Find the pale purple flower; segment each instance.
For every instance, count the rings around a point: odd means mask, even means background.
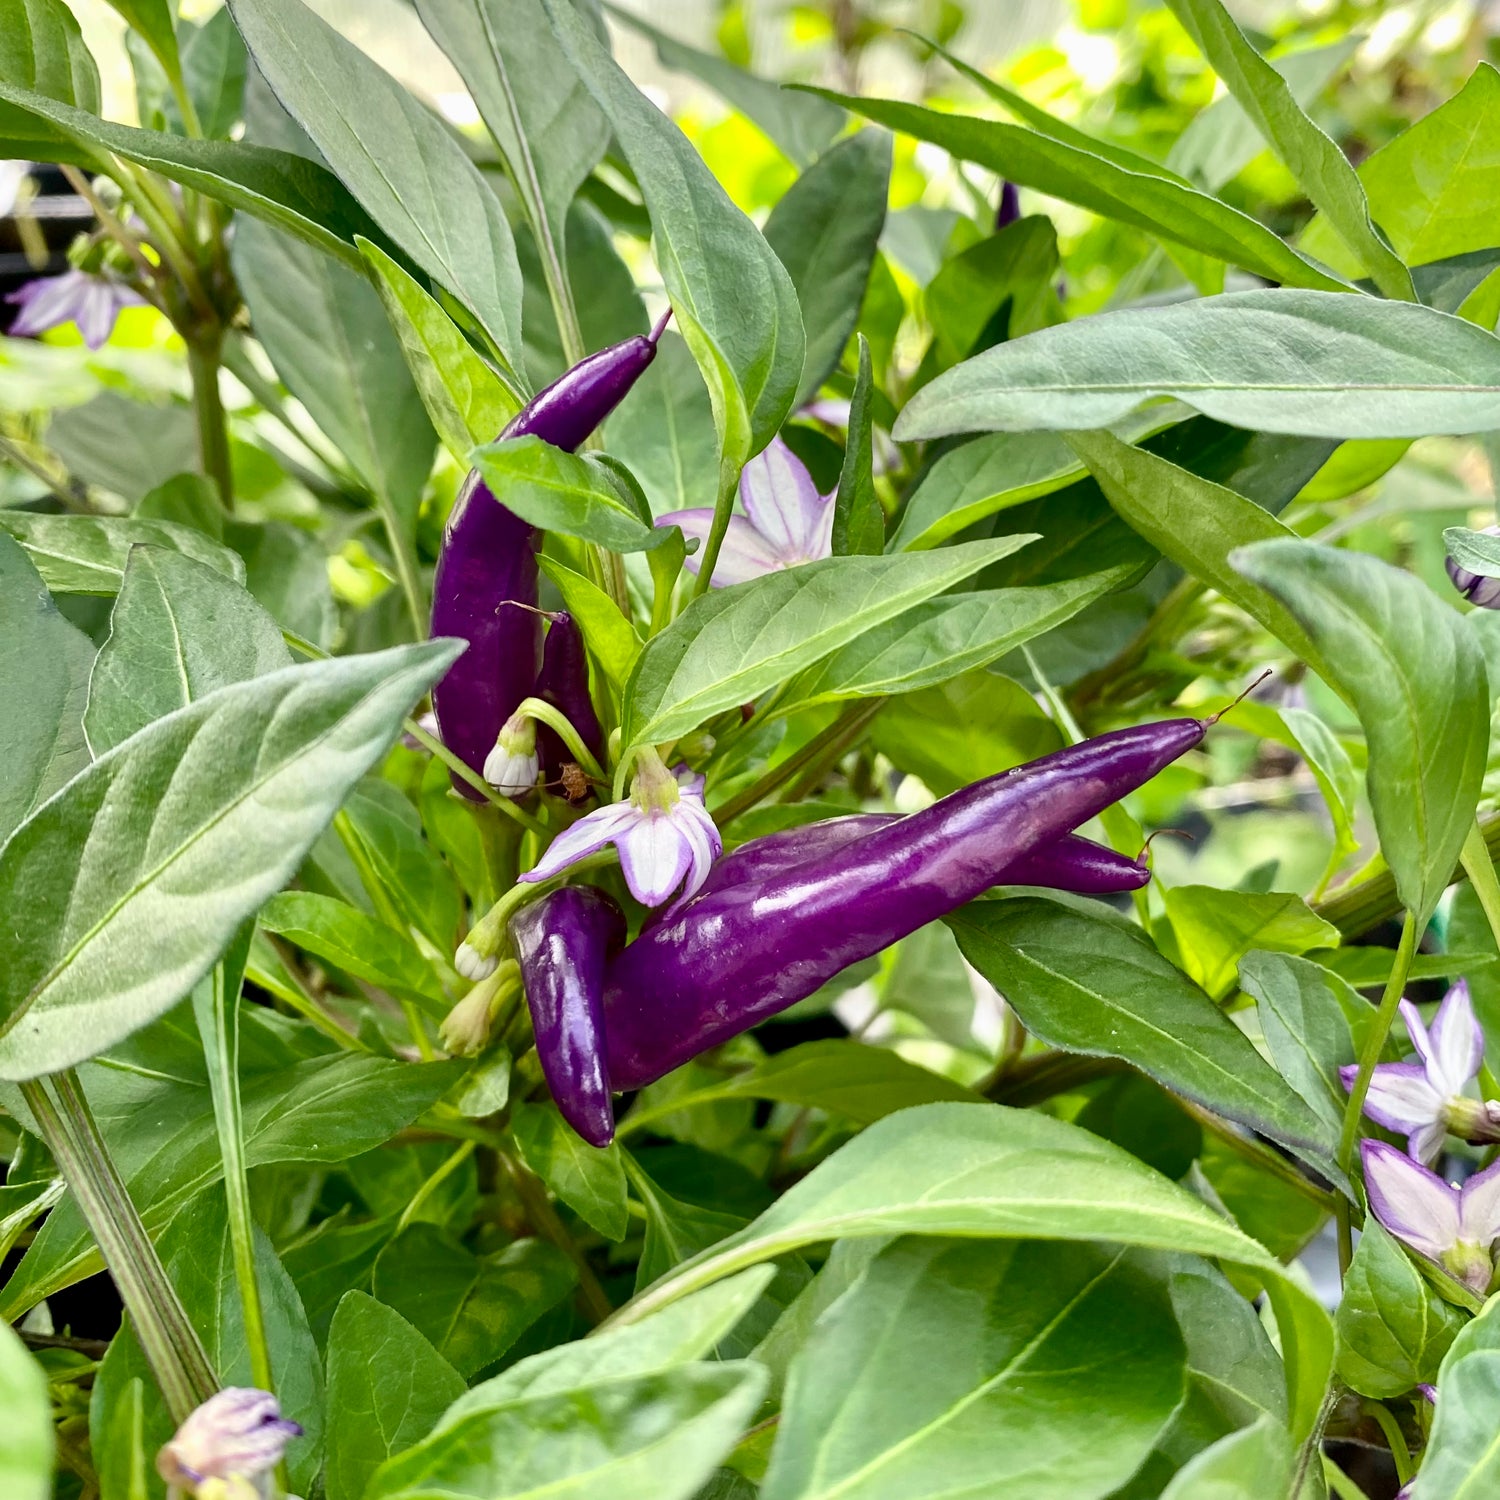
[[[302,1434],[301,1425],[282,1417],[275,1395],[255,1388],[226,1388],[196,1408],[157,1454],[157,1469],[168,1484],[191,1491],[207,1480],[251,1479],[276,1466],[289,1442]]]
[[[9,329],[13,336],[35,335],[74,322],[89,349],[98,349],[109,339],[122,308],[145,303],[143,298],[129,286],[111,277],[72,269],[57,276],[33,280],[8,296],[7,301],[22,308]]]
[[[732,515],[714,571],[713,586],[726,586],[831,556],[834,513],[834,493],[821,497],[805,465],[779,437],[743,468],[738,489],[745,516]],[[687,538],[707,539],[715,516],[712,507],[678,511],[661,516],[656,525],[679,525]],[[686,559],[689,570],[698,572],[700,555]]]
[[[1466,982],[1460,981],[1447,992],[1429,1032],[1414,1005],[1403,999],[1400,1008],[1419,1061],[1382,1064],[1375,1067],[1363,1112],[1385,1128],[1407,1135],[1410,1156],[1429,1165],[1437,1158],[1449,1130],[1470,1141],[1494,1140],[1499,1122],[1493,1107],[1466,1097],[1464,1092],[1480,1070],[1485,1040],[1474,1014]],[[1340,1069],[1345,1087],[1351,1090],[1359,1069],[1352,1065]]]
[[[543,881],[612,843],[618,850],[624,880],[635,898],[645,906],[661,906],[684,881],[683,897],[693,895],[702,884],[715,857],[722,851],[722,838],[704,804],[704,779],[679,767],[676,775],[644,765],[637,773],[629,798],[589,813],[557,837],[534,868],[519,878],[523,881]]]
[[[1455,588],[1475,606],[1487,609],[1500,609],[1500,579],[1477,574],[1463,567],[1450,556],[1446,560],[1446,569]],[[1500,526],[1483,527],[1482,535],[1500,536]]]
[[[1493,1246],[1500,1237],[1500,1162],[1472,1176],[1460,1187],[1448,1183],[1391,1145],[1367,1139],[1360,1143],[1367,1198],[1371,1210],[1388,1231],[1443,1268],[1480,1297],[1486,1294],[1493,1275]]]

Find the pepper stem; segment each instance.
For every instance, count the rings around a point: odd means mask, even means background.
[[[584,743],[570,720],[553,705],[538,697],[527,697],[516,709],[516,716],[524,716],[546,725],[560,736],[581,767],[595,780],[600,782],[607,780],[600,764]]]

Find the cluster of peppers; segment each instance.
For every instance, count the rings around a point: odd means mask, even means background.
[[[508,928],[533,1021],[538,1059],[562,1115],[584,1140],[602,1148],[614,1137],[613,1093],[638,1089],[805,998],[838,974],[1004,882],[1098,895],[1138,889],[1149,881],[1149,868],[1075,834],[1077,829],[1200,742],[1214,719],[1182,718],[1106,733],[971,785],[912,815],[864,814],[828,820],[752,840],[717,861],[697,891],[648,915],[633,941],[620,905],[595,886],[567,885],[518,910]],[[502,505],[475,473],[468,477],[449,521],[435,584],[433,634],[463,636],[471,645],[434,692],[434,711],[444,743],[478,772],[519,704],[533,694],[547,698],[568,718],[595,755],[602,751],[600,725],[589,698],[586,657],[575,625],[566,615],[554,616],[542,650],[534,530]],[[652,332],[604,349],[565,373],[519,413],[501,436],[535,435],[571,452],[612,411],[653,359],[664,320]],[[552,778],[564,753],[560,740],[540,748],[543,775]]]

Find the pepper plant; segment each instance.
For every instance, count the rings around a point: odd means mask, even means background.
[[[1032,1500],[1482,1496],[1500,1484],[1497,1269],[1500,1240],[1500,830],[1492,742],[1500,567],[1491,482],[1500,410],[1500,75],[1478,57],[1482,18],[1449,6],[1446,61],[1380,92],[1379,34],[1248,32],[1218,0],[1084,7],[1085,23],[1132,28],[1136,83],[1093,98],[1037,55],[1007,75],[967,57],[955,10],[929,38],[832,6],[828,65],[785,87],[750,70],[737,6],[711,55],[591,0],[421,0],[387,18],[461,77],[473,115],[412,90],[302,0],[110,1],[125,24],[138,124],[107,118],[91,46],[66,0],[0,0],[0,188],[28,265],[0,351],[0,905],[1,1492],[10,1500],[498,1500],[551,1493],[616,1500],[921,1500],[961,1493]],[[720,125],[663,114],[614,57],[626,29],[727,102]],[[920,99],[858,87],[876,43],[921,64]],[[45,166],[90,224],[46,265]]]

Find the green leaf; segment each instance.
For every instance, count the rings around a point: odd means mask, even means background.
[[[814,395],[837,366],[856,325],[886,214],[892,159],[891,139],[878,131],[862,131],[834,145],[811,166],[777,202],[765,224],[765,238],[790,275],[798,297],[807,338],[806,357],[794,404],[799,407]],[[778,90],[779,99],[801,103],[808,97]]]
[[[1369,1007],[1347,983],[1323,967],[1304,958],[1275,953],[1251,952],[1240,963],[1240,983],[1256,1001],[1261,1031],[1275,1067],[1334,1132],[1341,1128],[1347,1097],[1338,1070],[1356,1061],[1351,1017],[1370,1018]]]
[[[75,18],[62,0],[0,0],[0,80],[96,114],[100,107],[99,73]],[[26,117],[0,103],[0,140],[7,140],[27,129]]]
[[[433,429],[379,297],[365,278],[270,227],[251,220],[236,227],[231,260],[258,338],[283,382],[342,453],[410,545],[434,447]]]
[[[1327,675],[1319,647],[1294,613],[1274,595],[1249,583],[1229,560],[1234,549],[1254,542],[1293,537],[1293,533],[1264,508],[1234,491],[1215,484],[1144,449],[1128,445],[1105,431],[1069,433],[1067,443],[1084,459],[1113,509],[1139,534],[1167,556],[1237,604],[1322,675]]]
[[[478,1257],[431,1224],[417,1223],[404,1230],[381,1253],[375,1264],[373,1289],[376,1297],[406,1318],[466,1380],[499,1358],[529,1326],[570,1293],[577,1277],[572,1263],[550,1243],[534,1238],[519,1240],[498,1253]]]
[[[0,763],[7,768],[0,786],[0,843],[36,808],[89,763],[90,755],[83,729],[83,715],[94,652],[91,640],[61,615],[23,548],[0,532],[0,699],[7,707],[0,725]]]
[[[606,115],[633,170],[652,223],[656,259],[682,331],[698,362],[712,396],[724,463],[734,470],[775,435],[792,403],[804,368],[805,340],[795,290],[783,266],[751,221],[734,205],[682,132],[644,97],[616,63],[569,0],[544,0],[552,26],[571,62]]]
[[[225,526],[227,541],[244,561],[246,587],[284,629],[324,650],[331,644],[338,621],[328,576],[328,557],[318,539],[299,528],[283,522],[247,523],[232,520]]]
[[[608,472],[585,456],[569,453],[533,435],[498,440],[475,450],[469,457],[499,502],[539,528],[578,537],[620,552],[644,550],[662,544],[669,534],[651,526],[622,499]]]
[[[991,663],[1019,646],[1066,622],[1102,595],[1127,582],[1136,569],[1128,564],[1062,582],[1010,589],[983,590],[931,600],[861,635],[792,683],[777,710],[847,698],[913,693]]]
[[[0,113],[0,150],[31,150],[36,157],[96,165],[101,152],[111,152],[299,236],[358,270],[363,265],[353,242],[357,234],[384,240],[374,223],[334,175],[325,168],[298,155],[239,142],[200,141],[100,120],[93,114],[0,79]],[[25,137],[13,136],[11,122],[18,114],[37,135],[28,147]]]
[[[523,1104],[511,1116],[510,1127],[526,1165],[547,1184],[551,1191],[604,1237],[615,1242],[624,1239],[629,1225],[626,1179],[619,1149],[614,1144],[601,1150],[586,1145],[551,1105]]]
[[[846,118],[843,111],[807,94],[792,93],[773,80],[758,77],[720,55],[702,51],[665,34],[630,11],[609,3],[605,6],[611,17],[651,41],[662,66],[697,78],[755,124],[795,165],[805,166],[821,155],[842,129]]]
[[[1165,1290],[1129,1252],[1092,1245],[905,1238],[876,1256],[864,1275],[817,1323],[807,1344],[793,1360],[774,1455],[762,1489],[766,1500],[891,1500],[895,1497],[1013,1489],[1031,1500],[1063,1500],[1106,1495],[1129,1478],[1150,1450],[1184,1394],[1184,1347]]]
[[[733,1446],[753,1416],[767,1381],[763,1369],[748,1362],[680,1365],[664,1373],[589,1383],[583,1387],[497,1405],[469,1420],[446,1423],[426,1444],[384,1465],[373,1478],[364,1500],[430,1500],[437,1496],[485,1500],[581,1500],[608,1494],[611,1500],[690,1500]]]
[[[415,1065],[355,1054],[305,1059],[284,1046],[257,1057],[248,1012],[242,1018],[242,1097],[247,1163],[251,1168],[281,1162],[339,1162],[380,1145],[419,1116],[451,1087],[459,1070],[454,1063]],[[170,1022],[160,1023],[109,1057],[80,1069],[86,1092],[106,1140],[148,1229],[159,1232],[189,1199],[222,1176],[212,1100],[191,1014],[185,1016],[176,1046],[163,1057],[162,1035],[177,1036]],[[75,1201],[69,1196],[47,1218],[0,1300],[0,1317],[18,1318],[38,1301],[100,1269],[103,1265]]]
[[[36,926],[0,953],[0,994],[5,1030],[0,1037],[0,1078],[23,1079],[68,1066],[103,1051],[174,1004],[207,971],[239,925],[289,878],[354,781],[382,755],[398,734],[403,718],[458,654],[453,643],[441,640],[369,656],[340,658],[285,670],[219,690],[156,722],[84,771],[63,796],[41,808],[0,850],[0,899],[9,907],[54,911],[57,920]]]
[[[1294,1452],[1283,1424],[1265,1416],[1251,1426],[1225,1436],[1185,1465],[1162,1493],[1162,1500],[1264,1500],[1271,1496],[1285,1495],[1293,1476]]]
[[[717,453],[712,403],[701,374],[684,340],[669,329],[658,342],[657,356],[605,426],[607,449],[626,463],[648,493],[655,515],[713,504]]]
[[[285,891],[271,898],[260,914],[260,923],[266,930],[279,935],[352,976],[406,998],[424,999],[443,1012],[449,1002],[432,966],[405,935],[384,922],[334,897],[303,891]]]
[[[1484,769],[1491,702],[1483,654],[1462,619],[1417,578],[1371,557],[1294,540],[1277,540],[1237,551],[1232,565],[1277,598],[1300,621],[1325,663],[1319,673],[1353,706],[1364,726],[1369,749],[1367,782],[1382,851],[1395,876],[1399,896],[1420,925],[1429,918],[1450,879],[1473,817]]]
[[[1301,898],[1292,893],[1232,891],[1194,884],[1167,889],[1163,898],[1184,971],[1215,1000],[1224,1000],[1236,986],[1238,961],[1253,948],[1279,953],[1300,954],[1312,949],[1338,946],[1339,930],[1316,915]]]
[[[1333,1359],[1331,1326],[1320,1306],[1269,1253],[1196,1198],[1112,1145],[1074,1126],[1035,1112],[994,1105],[935,1104],[903,1111],[871,1126],[801,1179],[745,1230],[677,1270],[616,1314],[616,1324],[638,1321],[726,1275],[809,1244],[855,1236],[906,1234],[1115,1242],[1225,1258],[1262,1276],[1278,1319],[1292,1400],[1294,1434],[1312,1431]]]
[[[1494,215],[1500,204],[1500,161],[1492,148],[1500,122],[1500,73],[1482,61],[1461,89],[1367,157],[1358,169],[1374,220],[1408,264],[1415,266],[1458,254],[1492,248],[1495,242]],[[1351,260],[1328,221],[1316,218],[1303,235],[1304,250],[1343,269]]]
[[[622,692],[643,645],[631,621],[625,618],[617,604],[589,579],[548,556],[539,557],[540,568],[558,588],[565,606],[578,622],[590,654],[604,674]]]
[[[892,129],[944,148],[957,158],[985,167],[1008,179],[1289,286],[1336,290],[1342,285],[1282,242],[1271,230],[1160,166],[1147,171],[1144,159],[1132,157],[1128,166],[1112,158],[1108,148],[1090,140],[1087,147],[1003,122],[938,111],[894,100],[868,99],[815,88],[817,94]]]
[[[444,124],[387,73],[298,0],[233,0],[230,11],[252,54],[276,94],[353,194],[396,244],[422,268],[447,287],[469,308],[513,371],[521,369],[520,277],[511,230],[496,195]]]
[[[873,441],[871,415],[872,374],[868,342],[861,333],[859,338],[858,372],[851,400],[844,458],[835,497],[832,548],[835,555],[880,554],[884,544],[885,517],[873,487]]]
[[[236,1283],[225,1196],[221,1187],[212,1187],[179,1211],[157,1246],[169,1278],[203,1344],[212,1368],[225,1386],[254,1385],[243,1313]],[[288,1447],[286,1457],[290,1481],[299,1488],[309,1487],[321,1468],[324,1427],[324,1395],[321,1361],[296,1289],[263,1230],[253,1227],[255,1272],[261,1292],[266,1336],[276,1377],[276,1392],[285,1415],[303,1426],[303,1435]],[[176,1426],[159,1397],[151,1372],[128,1320],[111,1344],[96,1378],[89,1424],[96,1441],[111,1429],[114,1407],[138,1379],[143,1385],[142,1428],[145,1451],[154,1454],[172,1435]]]
[[[216,542],[223,542],[227,517],[215,483],[200,473],[183,472],[172,476],[142,497],[133,513],[137,518],[167,521],[199,530]]]
[[[1410,272],[1372,226],[1370,208],[1355,170],[1338,145],[1304,113],[1284,78],[1255,49],[1218,0],[1169,0],[1170,7],[1226,86],[1311,199],[1388,297],[1416,300]]]
[[[54,1438],[51,1401],[46,1374],[11,1327],[0,1327],[0,1400],[8,1416],[0,1431],[0,1475],[5,1479],[8,1500],[50,1500],[52,1493]]]
[[[180,72],[175,24],[175,7],[170,0],[106,0],[122,16],[130,27],[145,40],[158,60],[169,73]]]
[[[236,583],[244,578],[244,566],[238,556],[194,529],[173,523],[131,518],[78,515],[55,515],[18,511],[4,511],[0,513],[0,526],[25,548],[46,586],[54,592],[112,595],[119,591],[131,547],[139,543],[174,550],[203,564]]]
[[[91,751],[100,756],[150,723],[219,688],[286,667],[292,662],[278,626],[242,586],[182,553],[139,543],[131,547],[110,622],[110,634],[101,648],[90,679],[84,725]]]
[[[637,1292],[676,1266],[724,1239],[744,1226],[745,1219],[682,1201],[665,1192],[628,1154],[622,1159],[626,1172],[645,1213],[646,1231],[642,1251],[636,1268],[635,1285]]]
[[[460,73],[501,152],[534,231],[540,223],[551,238],[559,261],[564,261],[568,210],[578,188],[598,163],[609,143],[609,124],[574,73],[550,29],[540,0],[418,0],[417,9],[422,21]],[[475,440],[486,441],[493,431]]]
[[[1500,539],[1465,527],[1450,527],[1443,530],[1444,547],[1454,563],[1468,571],[1484,577],[1500,577]]]
[[[361,1500],[370,1477],[382,1462],[426,1437],[446,1408],[465,1392],[464,1380],[422,1334],[396,1312],[357,1290],[344,1295],[334,1316],[328,1340],[328,1403],[338,1419],[330,1425],[325,1486],[328,1500]]]
[[[1500,426],[1500,339],[1468,322],[1420,305],[1316,291],[1263,289],[1160,306],[1129,309],[1049,328],[984,352],[943,374],[917,393],[896,421],[895,436],[903,441],[972,431],[1093,428],[1111,424],[1144,403],[1172,396],[1223,422],[1270,432],[1341,438],[1384,438],[1477,432]]]
[[[515,397],[478,354],[435,299],[391,257],[361,237],[357,241],[433,427],[453,457],[464,463],[471,449],[494,438],[520,409]]]
[[[1372,1216],[1366,1221],[1346,1277],[1335,1323],[1338,1348],[1336,1360],[1339,1376],[1357,1392],[1380,1400],[1404,1394],[1421,1382],[1435,1381],[1440,1361],[1467,1320],[1464,1312],[1439,1298],[1402,1249]]]
[[[332,1218],[323,1219],[283,1249],[282,1258],[287,1270],[295,1282],[307,1312],[309,1324],[321,1347],[326,1345],[338,1304],[348,1291],[368,1292],[373,1266],[379,1252],[395,1233],[394,1221],[351,1221],[348,1205]]]
[[[632,673],[624,718],[624,747],[679,737],[717,711],[744,703],[855,638],[1026,545],[1033,534],[960,545],[929,553],[829,558],[701,595],[665,630],[648,642]]]
[[[1027,1028],[1050,1045],[1087,1055],[1121,1057],[1173,1090],[1313,1158],[1325,1173],[1337,1138],[1278,1074],[1261,1058],[1246,1036],[1198,987],[1160,955],[1145,933],[1092,902],[1088,911],[1041,897],[972,902],[948,919],[966,958],[1006,996]]]
[[[132,503],[198,462],[198,439],[193,415],[187,404],[145,402],[106,388],[87,402],[56,412],[48,423],[47,440],[73,478],[103,488]]]
[[[1194,117],[1173,143],[1166,164],[1174,171],[1217,193],[1264,151],[1266,143],[1255,124],[1231,94],[1225,93]],[[1358,45],[1358,37],[1343,37],[1326,45],[1271,55],[1265,60],[1282,76],[1297,104],[1307,109],[1342,69]]]
[[[1439,1398],[1428,1444],[1413,1490],[1413,1500],[1480,1500],[1500,1482],[1500,1445],[1495,1442],[1495,1393],[1500,1374],[1500,1300],[1491,1299],[1480,1314],[1459,1333],[1443,1360],[1438,1377]]]

